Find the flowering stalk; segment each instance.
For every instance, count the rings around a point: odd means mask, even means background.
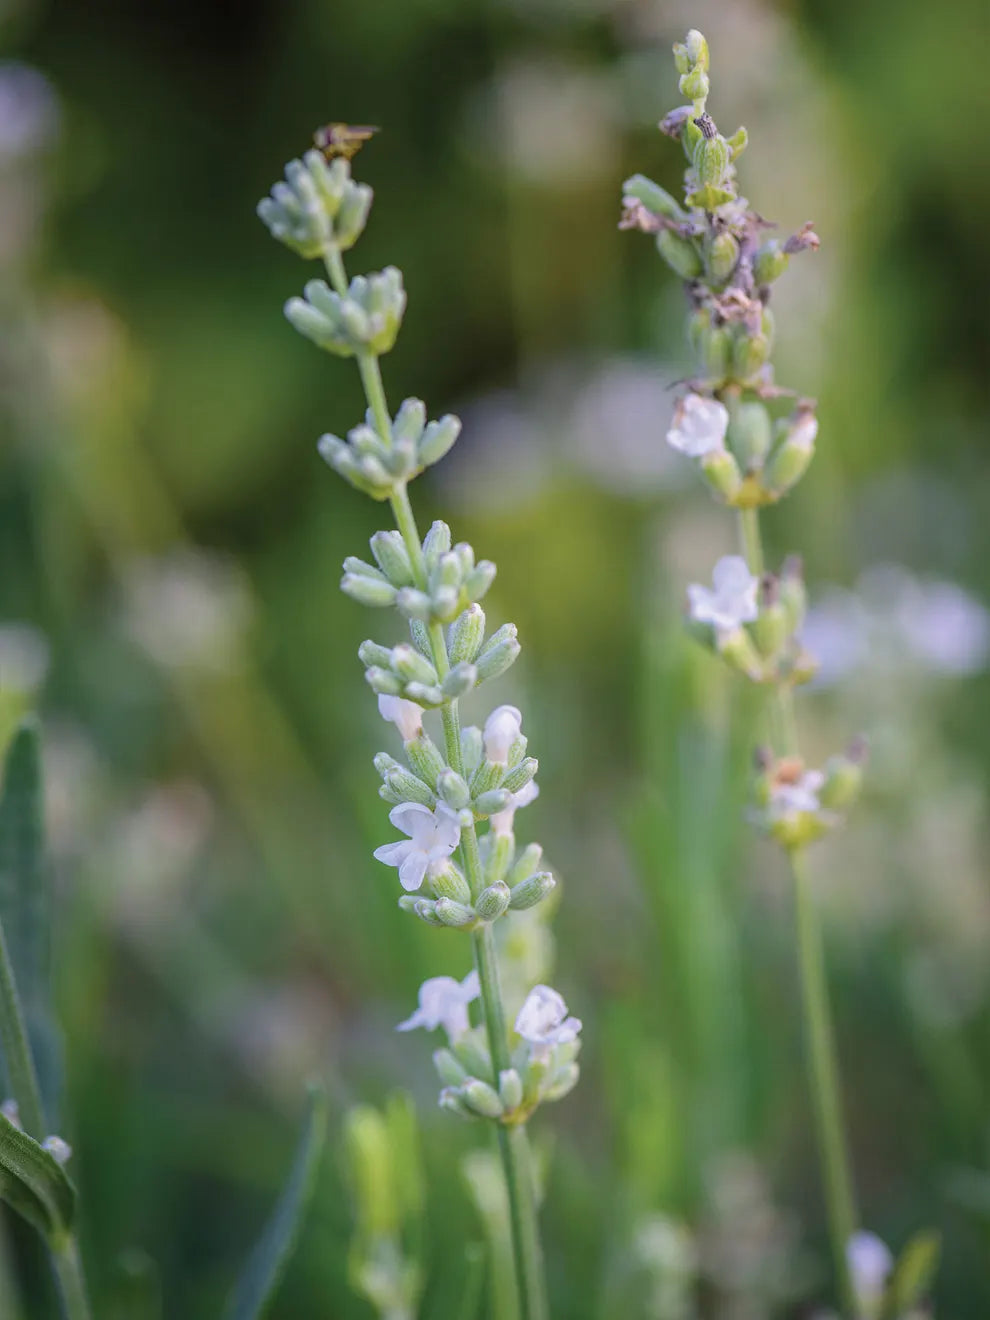
[[[508,1194],[520,1312],[524,1320],[545,1320],[547,1313],[533,1174],[524,1125],[540,1102],[562,1098],[576,1083],[579,1020],[569,1017],[562,998],[547,986],[534,987],[520,1009],[509,1035],[492,926],[509,912],[534,906],[553,889],[553,877],[541,867],[540,845],[515,846],[514,814],[536,796],[536,760],[528,756],[520,711],[510,706],[497,707],[481,728],[460,725],[459,698],[508,669],[520,652],[515,626],[508,623],[487,638],[482,599],[495,576],[495,564],[477,560],[468,543],[453,544],[449,527],[437,521],[421,540],[409,498],[408,482],[447,453],[457,438],[461,422],[449,415],[427,424],[423,402],[407,398],[393,418],[385,394],[378,360],[395,342],[406,303],[401,274],[395,267],[348,282],[342,255],[361,235],[370,209],[372,189],[352,180],[348,161],[312,151],[286,167],[286,177],[257,208],[272,235],[306,258],[323,258],[330,283],[314,279],[284,308],[291,324],[323,349],[356,359],[368,405],[365,420],[343,438],[324,434],[318,448],[326,461],[357,489],[391,506],[395,527],[371,537],[373,564],[351,556],[345,561],[342,590],[361,604],[396,608],[406,623],[409,640],[391,647],[368,639],[358,651],[383,716],[403,738],[404,763],[384,752],[375,758],[392,824],[409,837],[376,849],[376,859],[396,868],[404,892],[399,907],[429,924],[470,932],[475,970],[459,983],[448,977],[431,978],[421,987],[419,1009],[399,1029],[443,1027],[449,1044],[433,1056],[442,1081],[441,1106],[462,1116],[494,1122]],[[424,728],[424,711],[439,711],[444,744],[438,748]],[[480,999],[482,1026],[471,1028],[467,1005]]]
[[[793,689],[813,675],[816,664],[798,638],[806,606],[801,562],[792,556],[776,574],[766,570],[758,511],[785,496],[803,476],[813,456],[818,425],[813,402],[775,384],[770,359],[775,326],[769,304],[772,283],[785,271],[792,256],[819,246],[810,223],[785,240],[769,236],[770,226],[739,193],[735,163],[747,144],[746,129],[724,138],[707,110],[709,53],[703,34],[693,30],[673,48],[681,92],[691,102],[672,111],[659,123],[662,132],[680,141],[688,159],[684,204],[640,174],[625,181],[623,226],[653,234],[660,254],[686,284],[689,338],[698,367],[676,409],[668,443],[695,460],[715,499],[737,511],[742,554],[724,557],[715,566],[711,588],[696,584],[688,588],[688,627],[695,638],[750,681],[767,687],[770,746],[758,751],[752,817],[756,825],[785,849],[793,876],[797,942],[810,1081],[838,1291],[847,1316],[859,1313],[847,1261],[847,1248],[857,1228],[819,928],[805,869],[806,847],[833,827],[859,790],[864,747],[856,742],[821,769],[808,769],[799,753],[793,707]]]

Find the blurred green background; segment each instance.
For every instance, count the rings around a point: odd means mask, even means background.
[[[112,1314],[120,1252],[137,1247],[159,1262],[166,1316],[213,1317],[283,1178],[311,1074],[329,1078],[332,1134],[316,1202],[274,1315],[368,1317],[346,1280],[352,1218],[338,1136],[347,1106],[408,1086],[421,1113],[427,1179],[425,1320],[458,1316],[465,1241],[483,1238],[459,1165],[481,1134],[439,1114],[426,1039],[394,1035],[424,976],[467,971],[466,944],[400,914],[394,880],[370,856],[391,835],[370,758],[389,740],[354,653],[379,622],[337,593],[341,560],[362,550],[382,515],[320,464],[313,442],[359,420],[358,374],[292,334],[280,307],[311,272],[268,238],[253,208],[319,123],[334,118],[383,126],[355,163],[377,202],[351,271],[400,265],[410,297],[404,329],[384,368],[393,407],[408,393],[466,420],[452,458],[416,485],[421,522],[440,514],[499,567],[489,617],[517,621],[525,653],[497,694],[523,707],[543,793],[526,817],[563,879],[554,978],[586,1026],[581,1087],[535,1125],[552,1150],[544,1225],[555,1316],[679,1316],[665,1291],[664,1225],[682,1223],[697,1235],[705,1316],[794,1316],[828,1295],[821,1201],[804,1083],[786,875],[741,821],[753,703],[677,631],[683,588],[732,545],[732,527],[663,444],[674,382],[686,371],[681,291],[644,237],[617,231],[621,180],[640,169],[677,191],[681,155],[654,124],[678,99],[669,46],[692,24],[709,36],[718,122],[750,129],[743,191],[787,232],[813,217],[823,250],[794,264],[779,290],[777,379],[820,399],[819,457],[799,492],[764,520],[773,557],[800,548],[815,601],[866,578],[872,630],[839,684],[807,695],[799,716],[813,758],[864,728],[874,741],[872,789],[849,831],[816,853],[863,1221],[895,1246],[926,1224],[945,1234],[938,1313],[958,1318],[990,1314],[990,845],[986,807],[990,709],[981,600],[990,596],[988,401],[990,25],[985,3],[602,0],[250,0],[240,3],[1,0],[0,27],[0,677],[6,707],[36,700],[45,724],[50,844],[58,893],[55,980],[65,1042],[65,1110],[98,1315]],[[28,1316],[47,1314],[43,1274],[27,1236],[14,1229]],[[962,584],[954,615],[923,613],[930,580]]]

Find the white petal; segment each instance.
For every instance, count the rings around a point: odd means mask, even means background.
[[[375,850],[373,856],[378,860],[389,866],[400,866],[404,860],[412,846],[409,840],[404,840],[380,846]]]
[[[681,400],[676,407],[672,424],[667,434],[667,441],[672,447],[689,456],[698,457],[723,448],[729,420],[728,411],[721,402],[691,393]]]
[[[480,994],[480,983],[477,971],[473,967],[461,983],[461,991],[463,1002],[468,1003],[478,998]]]
[[[378,698],[378,709],[383,718],[395,724],[404,742],[410,741],[423,731],[423,712],[421,707],[414,702],[395,696],[380,694]]]
[[[399,880],[403,888],[409,892],[417,891],[422,885],[427,867],[427,856],[421,851],[411,848],[399,867]]]
[[[544,1043],[549,1034],[563,1022],[567,1012],[566,1003],[557,991],[545,985],[537,985],[529,993],[516,1018],[515,1031],[525,1039],[535,1043]]]
[[[425,1015],[421,1009],[417,1009],[411,1016],[396,1026],[396,1030],[401,1031],[407,1031],[423,1027],[429,1029]]]
[[[507,763],[511,747],[521,733],[522,716],[517,707],[504,705],[499,707],[490,714],[484,726],[483,737],[486,758],[494,763],[503,765]]]
[[[434,819],[433,813],[426,805],[415,803],[403,803],[393,808],[389,815],[389,820],[393,825],[411,838],[415,838],[422,833],[425,827],[432,826]]]
[[[849,1240],[846,1247],[847,1260],[855,1294],[859,1303],[867,1305],[878,1302],[883,1295],[885,1284],[894,1264],[894,1258],[885,1243],[875,1234],[865,1231],[861,1231],[854,1234]]]

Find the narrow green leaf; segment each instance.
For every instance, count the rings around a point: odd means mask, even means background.
[[[49,1242],[55,1244],[71,1230],[75,1211],[75,1190],[60,1164],[37,1142],[0,1114],[0,1198],[36,1228]]]
[[[260,1320],[273,1297],[295,1243],[314,1188],[316,1175],[326,1135],[327,1117],[327,1097],[322,1087],[312,1087],[310,1094],[310,1107],[287,1184],[275,1210],[253,1251],[229,1301],[225,1320]]]
[[[889,1284],[884,1302],[884,1316],[899,1317],[924,1299],[930,1291],[939,1262],[941,1243],[940,1234],[933,1230],[921,1230],[913,1236],[902,1251]]]
[[[0,925],[3,929],[50,1130],[57,1129],[54,1104],[58,1082],[58,1048],[50,995],[50,894],[44,855],[40,737],[37,721],[30,716],[22,721],[6,754],[0,810]]]

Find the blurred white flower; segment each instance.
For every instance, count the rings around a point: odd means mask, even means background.
[[[701,457],[711,452],[724,449],[729,419],[728,409],[720,402],[694,393],[690,393],[678,402],[670,428],[667,433],[667,442],[673,448],[691,457]]]
[[[510,705],[502,705],[491,712],[486,721],[483,733],[484,748],[487,759],[495,764],[506,765],[513,745],[521,734],[522,715],[518,708]]]
[[[539,789],[534,780],[532,780],[514,795],[509,805],[500,812],[494,813],[489,819],[491,828],[496,835],[506,835],[512,833],[514,825],[514,816],[516,811],[534,801],[539,794]]]
[[[47,673],[49,665],[49,647],[43,634],[31,625],[20,623],[0,624],[0,690],[29,693],[40,687]]]
[[[882,1299],[885,1285],[894,1265],[894,1259],[887,1245],[876,1235],[867,1231],[859,1231],[850,1238],[846,1246],[846,1254],[853,1291],[861,1307],[871,1315]]]
[[[768,814],[771,820],[779,820],[802,813],[811,813],[819,811],[821,805],[818,794],[824,783],[825,776],[820,770],[807,770],[795,782],[782,782],[778,780],[772,785]]]
[[[235,563],[201,552],[183,549],[162,556],[135,559],[126,570],[124,626],[133,639],[158,663],[166,667],[196,667],[225,673],[238,668],[245,632],[253,610],[247,585]]]
[[[755,620],[758,614],[757,595],[759,583],[741,556],[731,555],[720,558],[713,569],[713,590],[698,584],[688,585],[689,615],[695,621],[712,625],[718,634],[730,633],[745,623]]]
[[[423,730],[423,709],[412,701],[390,695],[380,694],[378,698],[379,712],[384,719],[395,724],[404,742],[414,739]]]
[[[72,1147],[60,1136],[54,1134],[45,1137],[41,1144],[43,1149],[47,1151],[60,1166],[65,1166],[72,1157]]]
[[[673,379],[654,363],[632,358],[610,358],[590,372],[585,364],[562,369],[561,394],[571,407],[571,416],[564,415],[564,433],[560,440],[561,460],[573,459],[603,487],[640,500],[663,490],[685,484],[690,478],[690,471],[676,459],[668,446],[657,442],[668,428],[673,402],[670,387]]]
[[[41,72],[30,66],[14,61],[0,61],[0,165],[35,154],[48,145],[54,137],[58,127],[58,108],[55,95],[51,85]]]
[[[430,1031],[442,1026],[452,1044],[469,1030],[468,1004],[479,997],[480,988],[477,972],[472,969],[461,983],[448,976],[430,978],[423,982],[418,993],[418,1008],[410,1017],[399,1024],[396,1029],[400,1031],[407,1031],[420,1028]]]
[[[549,986],[537,985],[529,993],[516,1018],[514,1030],[540,1053],[547,1052],[553,1046],[568,1043],[576,1039],[582,1027],[581,1021],[575,1017],[567,1015],[567,1007],[563,997]]]
[[[435,812],[418,803],[407,803],[395,807],[389,814],[390,823],[409,836],[409,839],[384,845],[374,850],[374,857],[387,865],[397,867],[402,888],[411,892],[419,889],[431,863],[445,859],[453,853],[460,841],[460,827],[456,814],[443,803],[439,804]]]

